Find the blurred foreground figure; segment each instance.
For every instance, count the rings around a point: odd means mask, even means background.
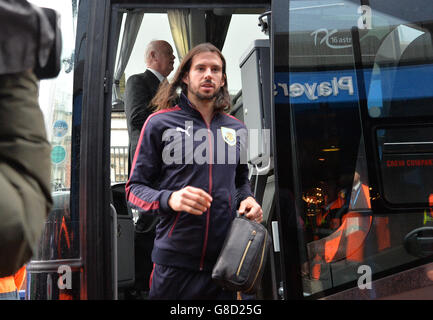
[[[40,8],[22,0],[1,0],[0,6],[0,170],[0,278],[15,275],[32,256],[36,250],[46,217],[52,206],[50,183],[50,172],[51,166],[50,157],[51,147],[47,139],[43,116],[38,104],[38,79],[56,77],[60,68],[60,53],[61,41],[57,23],[58,16],[54,10]]]

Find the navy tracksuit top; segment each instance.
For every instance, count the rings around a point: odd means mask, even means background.
[[[219,253],[232,220],[241,201],[252,195],[248,174],[248,167],[243,157],[246,153],[246,127],[241,121],[223,112],[215,114],[208,125],[199,111],[193,107],[185,95],[181,94],[179,104],[174,107],[151,114],[143,126],[133,161],[130,177],[126,185],[126,194],[128,202],[134,207],[145,213],[159,213],[160,221],[156,228],[156,235],[152,257],[153,261],[158,264],[197,270],[212,270]],[[175,212],[168,206],[168,200],[172,192],[182,189],[187,186],[201,188],[212,196],[211,208],[199,216],[183,212]]]

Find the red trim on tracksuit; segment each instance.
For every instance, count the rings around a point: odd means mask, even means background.
[[[170,230],[168,237],[171,237],[172,234],[175,226],[180,216],[181,212],[178,212],[176,216],[175,220]]]
[[[229,114],[224,113],[224,115],[225,115],[235,120],[236,120],[242,124],[245,125],[244,122],[243,122],[235,117]]]
[[[151,274],[149,280],[149,288],[151,288],[153,277],[155,267],[155,263],[153,263],[153,266]]]
[[[126,185],[126,195],[127,199],[137,206],[145,210],[155,210],[159,208],[159,201],[147,202],[134,194],[130,190],[129,180]],[[139,152],[146,127],[150,119],[155,115],[169,112],[181,110],[181,109],[178,105],[167,109],[161,110],[150,115],[145,122],[142,128],[137,146],[130,171],[131,173],[134,170]]]
[[[159,201],[155,201],[150,203],[143,200],[136,196],[131,192],[130,193],[129,200],[144,210],[148,211],[149,210],[155,210],[159,208]]]

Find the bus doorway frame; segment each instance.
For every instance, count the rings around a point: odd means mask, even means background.
[[[81,110],[81,118],[75,130],[80,130],[79,145],[79,154],[73,155],[72,175],[75,179],[76,189],[71,189],[71,199],[79,198],[77,205],[70,203],[79,211],[80,223],[80,256],[77,260],[81,275],[80,299],[115,299],[117,289],[113,249],[114,225],[110,191],[110,177],[105,173],[110,172],[110,155],[111,103],[112,83],[116,53],[118,38],[116,27],[118,23],[118,8],[141,8],[146,9],[165,8],[203,8],[207,7],[218,8],[267,8],[270,1],[256,0],[246,2],[242,1],[147,1],[106,0],[102,1],[80,0],[80,5],[77,25],[84,22],[88,26],[76,38],[76,48],[83,48],[78,53],[74,72],[74,110],[78,105]]]

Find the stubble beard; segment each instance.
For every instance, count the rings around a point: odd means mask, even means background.
[[[214,100],[214,99],[217,95],[217,93],[212,94],[211,96],[203,95],[201,93],[197,92],[193,92],[193,93],[199,100],[204,101],[209,101]]]
[[[188,86],[188,91],[197,97],[199,100],[204,101],[210,101],[214,100],[217,96],[219,92],[220,89],[215,91],[212,95],[204,95],[199,92],[199,89],[195,90],[191,89],[190,83]]]

